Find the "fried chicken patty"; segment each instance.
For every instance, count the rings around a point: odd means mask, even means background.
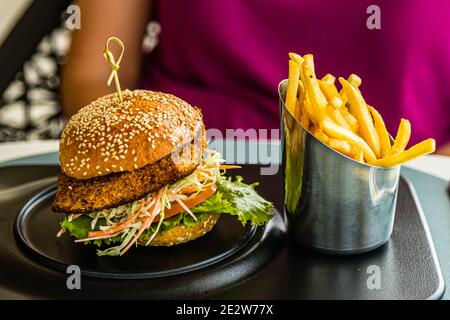
[[[85,214],[119,206],[142,198],[149,194],[157,191],[166,185],[173,183],[192,173],[196,169],[199,164],[194,144],[191,144],[191,148],[192,161],[176,161],[174,162],[171,155],[165,157],[153,164],[150,164],[138,170],[127,172],[114,173],[104,176],[96,177],[89,179],[80,180],[70,177],[62,172],[58,179],[56,196],[51,209],[56,212],[71,213],[80,213]]]

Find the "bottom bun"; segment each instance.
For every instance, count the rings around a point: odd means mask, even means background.
[[[147,241],[141,240],[137,243],[140,245],[146,246],[171,246],[176,245],[190,241],[198,238],[204,235],[212,229],[220,218],[220,213],[212,213],[207,215],[203,218],[202,222],[197,225],[190,227],[183,225],[179,225],[174,227],[169,230],[157,235],[151,242],[147,245]]]

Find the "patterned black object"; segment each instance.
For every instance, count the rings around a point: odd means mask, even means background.
[[[70,13],[67,12],[67,7],[71,4],[71,0],[42,0],[31,2],[23,14],[19,19],[0,47],[0,61],[2,61],[2,71],[0,75],[0,141],[11,141],[33,139],[57,138],[60,134],[63,124],[58,94],[59,82],[59,71],[70,43],[70,32],[65,29],[65,22]]]
[[[36,52],[25,64],[22,70],[18,72],[15,79],[3,93],[0,99],[0,141],[11,141],[37,139],[58,139],[64,126],[58,92],[60,81],[59,75],[61,66],[64,61],[70,39],[70,32],[62,28],[58,28],[40,42]]]

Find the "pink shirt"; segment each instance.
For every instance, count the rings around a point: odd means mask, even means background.
[[[376,107],[383,114],[390,132],[394,137],[401,117],[409,119],[412,124],[412,143],[430,137],[436,138],[438,145],[450,140],[450,1],[408,0],[320,0],[230,0],[222,1],[200,0],[179,1],[175,0],[156,1],[153,11],[162,28],[159,45],[150,56],[143,75],[143,87],[172,93],[203,109],[206,125],[223,130],[227,128],[277,128],[279,119],[277,88],[279,81],[287,77],[288,52],[314,53],[317,73],[320,77],[329,72],[337,76],[347,77],[350,73],[357,73],[363,80],[361,89],[368,103]],[[366,25],[368,5],[377,4],[381,10],[381,30],[369,30]]]

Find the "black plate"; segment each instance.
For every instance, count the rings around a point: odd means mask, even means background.
[[[60,239],[55,238],[62,215],[51,212],[50,204],[54,195],[54,185],[60,168],[56,166],[18,166],[0,168],[0,298],[124,298],[192,298],[212,295],[234,286],[249,278],[270,263],[279,251],[285,238],[285,226],[279,212],[274,209],[274,217],[266,226],[254,228],[242,227],[236,218],[223,215],[213,230],[200,239],[170,248],[158,248],[148,247],[134,248],[121,257],[96,257],[95,247],[75,244],[67,234]],[[69,290],[66,285],[67,276],[65,267],[72,264],[78,265],[82,273],[82,290]],[[249,166],[237,171],[249,182],[254,182],[260,169],[256,166]],[[266,197],[268,192],[260,188]]]
[[[220,219],[212,231],[197,240],[171,247],[140,247],[134,248],[121,257],[97,257],[95,246],[76,243],[67,233],[57,240],[55,236],[59,229],[59,224],[64,218],[64,214],[55,213],[51,211],[51,204],[55,196],[56,186],[52,186],[35,195],[23,208],[17,217],[15,225],[15,231],[18,238],[33,258],[49,266],[65,272],[70,265],[78,265],[83,275],[105,278],[120,279],[141,279],[162,277],[186,273],[213,265],[231,256],[245,247],[256,233],[258,227],[243,227],[236,218],[225,214]]]

